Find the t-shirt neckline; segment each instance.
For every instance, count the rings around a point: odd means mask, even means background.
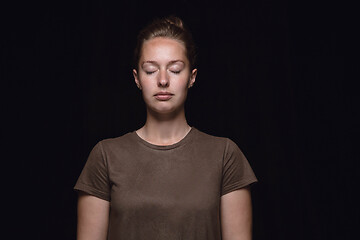
[[[132,133],[135,137],[137,141],[150,148],[160,150],[168,150],[176,148],[181,146],[187,143],[191,139],[194,134],[196,130],[196,128],[195,127],[191,127],[190,131],[179,141],[173,144],[169,145],[158,145],[150,143],[143,139],[134,131]]]

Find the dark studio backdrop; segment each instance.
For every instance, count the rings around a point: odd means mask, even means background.
[[[195,85],[190,91],[186,106],[189,124],[209,134],[229,137],[237,143],[246,155],[260,182],[253,187],[254,239],[352,239],[357,235],[356,228],[359,224],[358,188],[355,183],[359,166],[355,140],[357,111],[356,90],[350,83],[355,80],[347,71],[356,65],[349,61],[349,32],[354,30],[349,26],[352,20],[351,7],[328,2],[280,1],[240,1],[199,4],[186,0],[174,2],[127,1],[109,2],[95,1],[77,1],[17,2],[2,4],[1,73],[1,87],[3,156],[3,193],[6,228],[14,239],[75,239],[76,225],[76,194],[72,189],[91,149],[99,140],[119,136],[142,126],[145,120],[145,108],[139,91],[134,84],[131,72],[131,60],[137,31],[154,18],[174,14],[182,18],[192,31],[198,47],[198,77]]]

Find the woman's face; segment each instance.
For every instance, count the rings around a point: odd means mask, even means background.
[[[197,70],[195,69],[191,71],[190,68],[189,62],[186,56],[186,49],[183,43],[173,39],[160,37],[158,37],[148,40],[143,43],[141,55],[139,62],[138,73],[134,68],[133,73],[137,85],[142,91],[143,97],[148,109],[160,113],[171,113],[183,109],[185,100],[186,100],[188,88],[192,86],[195,81]]]

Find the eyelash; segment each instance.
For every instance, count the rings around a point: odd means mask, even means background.
[[[157,71],[146,71],[145,73],[148,75],[150,75],[156,72]],[[175,74],[178,74],[182,71],[170,71]]]

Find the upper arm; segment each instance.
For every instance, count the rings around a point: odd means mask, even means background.
[[[226,194],[221,197],[221,216],[222,240],[250,240],[252,236],[252,214],[251,195],[249,187],[247,187]]]
[[[78,199],[78,217],[77,236],[77,240],[107,240],[108,225],[109,217],[110,203],[109,202],[91,195],[80,192]]]

